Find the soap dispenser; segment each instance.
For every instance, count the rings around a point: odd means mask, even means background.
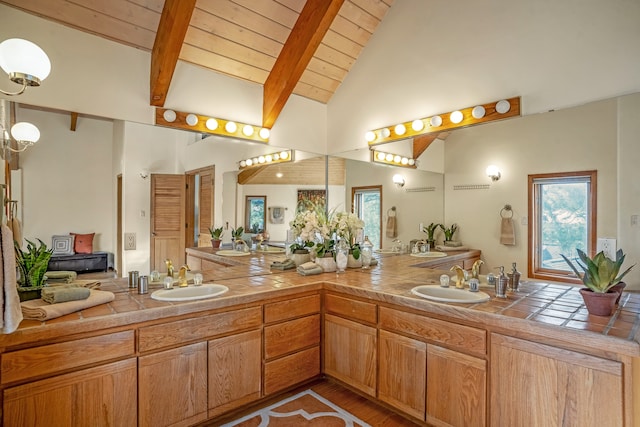
[[[519,284],[521,273],[517,271],[516,264],[516,262],[512,262],[512,271],[508,274],[509,284],[509,288],[511,291],[518,292],[519,288]]]
[[[504,266],[499,266],[500,273],[497,279],[496,278],[495,288],[496,298],[507,298],[506,291],[509,280],[508,276],[504,272]]]

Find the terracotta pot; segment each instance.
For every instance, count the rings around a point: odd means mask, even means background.
[[[220,239],[211,239],[212,248],[217,249],[220,247],[221,241]]]
[[[617,298],[615,303],[618,304],[619,302],[623,291],[626,286],[626,283],[624,282],[619,282],[619,283],[610,288],[610,291],[620,292]]]
[[[600,316],[610,316],[614,309],[616,300],[620,294],[617,292],[610,291],[606,293],[600,293],[594,292],[587,288],[583,288],[579,291],[582,296],[589,314]]]

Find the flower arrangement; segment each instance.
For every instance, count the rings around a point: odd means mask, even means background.
[[[346,241],[355,260],[359,259],[360,253],[360,244],[355,242],[358,231],[364,228],[364,221],[359,218],[356,214],[349,212],[338,212],[333,216],[332,227],[335,230],[336,236]]]

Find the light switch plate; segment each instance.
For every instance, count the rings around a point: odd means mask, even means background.
[[[124,233],[124,250],[135,250],[136,248],[136,234],[134,233]]]
[[[617,252],[616,243],[616,239],[610,238],[598,238],[597,241],[596,253],[603,251],[608,258],[615,260],[616,258],[616,250]]]

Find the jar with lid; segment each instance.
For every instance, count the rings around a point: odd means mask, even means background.
[[[362,267],[364,269],[369,269],[371,262],[373,250],[373,245],[368,238],[366,235],[361,247]]]

